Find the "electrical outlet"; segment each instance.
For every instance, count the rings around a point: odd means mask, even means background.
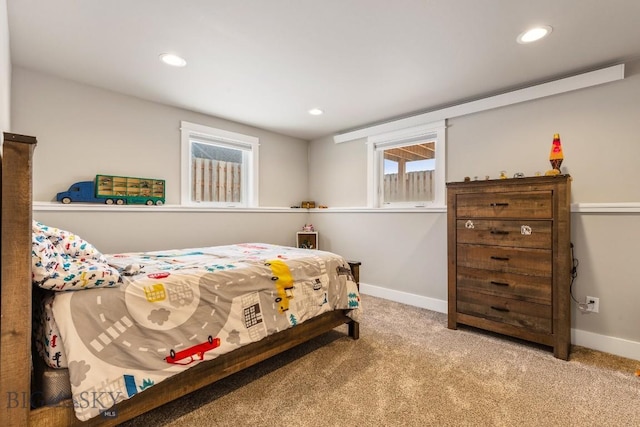
[[[599,298],[588,296],[586,298],[587,308],[586,312],[587,311],[597,313],[599,312]]]

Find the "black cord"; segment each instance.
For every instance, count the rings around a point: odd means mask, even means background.
[[[570,243],[571,256],[572,260],[571,276],[570,289],[570,293],[571,297],[577,304],[581,304],[573,295],[572,289],[574,282],[577,277],[577,268],[579,264],[579,262],[577,258],[575,258],[574,253],[574,247],[573,243]]]

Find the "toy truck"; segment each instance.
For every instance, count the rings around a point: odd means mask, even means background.
[[[67,191],[57,193],[56,200],[65,204],[76,202],[114,204],[120,205],[131,204],[162,205],[165,201],[165,181],[158,179],[104,175],[96,175],[95,180],[78,182],[71,185]]]

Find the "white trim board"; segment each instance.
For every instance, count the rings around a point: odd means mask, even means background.
[[[334,142],[341,143],[414,126],[483,111],[558,94],[624,79],[624,64],[617,65],[556,80],[465,103],[456,105],[442,109],[384,123],[335,135]]]
[[[571,212],[586,213],[640,213],[640,203],[636,202],[613,202],[611,203],[580,203],[572,204],[571,208]]]
[[[115,213],[120,212],[158,213],[165,212],[218,212],[222,213],[237,212],[243,213],[252,212],[260,213],[267,212],[290,213],[308,213],[309,209],[282,207],[259,207],[255,208],[225,207],[217,207],[190,205],[172,205],[168,204],[157,206],[149,206],[140,204],[108,205],[101,203],[79,203],[63,204],[59,202],[43,202],[33,201],[33,212],[50,211],[82,212],[89,211],[98,211]]]
[[[109,205],[98,203],[74,203],[66,205],[58,202],[33,201],[33,211],[98,211],[121,212],[231,212],[278,212],[299,213],[303,212],[312,213],[447,213],[447,206],[431,207],[391,208],[383,207],[379,208],[357,207],[316,208],[310,209],[303,208],[275,207],[240,208],[217,208],[166,204],[159,206],[133,205]],[[605,203],[575,203],[571,205],[571,213],[599,213],[603,214],[618,213],[636,214],[640,212],[640,202],[609,202]]]
[[[409,305],[427,309],[433,311],[443,313],[447,313],[447,301],[426,297],[404,292],[367,284],[360,282],[359,287],[361,293],[367,295],[389,300]]]
[[[573,344],[624,357],[636,360],[640,360],[640,343],[620,338],[613,337],[576,329],[571,328],[571,341]]]
[[[639,360],[640,350],[640,342],[637,342],[615,337],[598,334],[572,328],[571,331],[571,343],[576,345],[636,360]],[[367,284],[360,282],[360,292],[364,294],[430,310],[447,314],[447,301],[443,300],[426,297],[404,292]]]

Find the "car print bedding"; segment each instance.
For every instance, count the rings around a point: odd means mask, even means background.
[[[54,298],[45,304],[44,317],[55,320],[43,324],[44,336],[40,352],[48,356],[47,365],[68,367],[75,413],[80,420],[88,420],[120,402],[204,360],[208,360],[333,309],[352,309],[351,316],[357,316],[360,305],[359,293],[348,264],[342,257],[330,252],[256,243],[180,250],[105,255],[107,262],[121,273],[122,281],[118,287],[99,287],[68,292],[56,292]]]

